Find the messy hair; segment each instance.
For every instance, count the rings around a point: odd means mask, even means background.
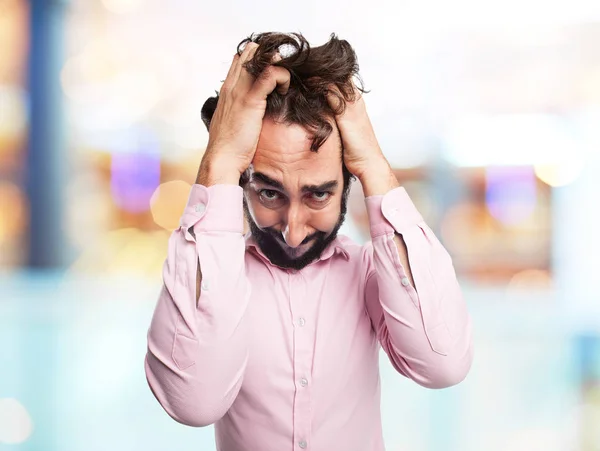
[[[269,64],[287,69],[291,76],[288,92],[284,95],[274,90],[267,98],[265,117],[289,125],[300,125],[308,131],[311,137],[311,151],[316,152],[331,134],[333,130],[330,120],[345,110],[346,103],[354,101],[356,94],[354,87],[362,93],[366,92],[359,74],[359,68],[355,52],[347,41],[338,38],[335,34],[331,34],[329,41],[320,46],[312,47],[301,33],[289,33],[268,32],[253,34],[238,44],[237,51],[240,56],[246,44],[253,42],[258,44],[253,58],[245,63],[244,67],[251,75],[258,77]],[[208,129],[218,101],[218,94],[206,101],[201,112],[202,120]],[[327,96],[332,85],[338,89],[330,91],[337,99],[337,106],[334,110],[329,104]],[[352,177],[343,164],[345,187]],[[282,57],[279,61],[272,62],[276,52]]]

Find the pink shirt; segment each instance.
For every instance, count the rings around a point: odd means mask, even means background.
[[[179,228],[171,235],[163,271],[164,283],[149,330],[145,369],[150,388],[167,413],[177,421],[194,427],[214,424],[218,451],[384,451],[380,412],[379,350],[381,345],[398,373],[427,388],[444,388],[458,383],[467,376],[473,357],[470,318],[455,275],[451,258],[413,205],[404,188],[396,188],[385,195],[366,198],[372,240],[363,247],[340,235],[325,251],[321,258],[300,271],[286,270],[270,264],[249,235],[243,236],[242,188],[233,185],[193,186]],[[393,232],[401,234],[407,246],[417,292],[410,283],[398,255]],[[196,303],[196,276],[198,259],[202,272],[201,297]]]

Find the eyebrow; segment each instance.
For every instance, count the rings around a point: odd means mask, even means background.
[[[304,185],[302,188],[302,192],[306,193],[310,193],[328,191],[332,190],[338,187],[339,184],[337,180],[332,180],[316,185]],[[279,181],[275,180],[263,173],[259,172],[254,172],[252,175],[252,180],[261,182],[272,187],[280,190],[285,191],[283,184]]]

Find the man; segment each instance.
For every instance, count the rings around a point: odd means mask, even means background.
[[[164,283],[148,335],[148,350],[145,366],[148,383],[161,405],[176,421],[193,426],[215,425],[216,441],[219,451],[338,451],[384,451],[381,426],[378,354],[381,345],[397,372],[428,388],[443,388],[462,382],[470,368],[473,356],[470,321],[449,256],[395,178],[380,149],[368,117],[360,89],[354,86],[358,68],[352,47],[333,35],[327,44],[312,49],[300,34],[266,33],[242,41],[218,97],[206,102],[202,116],[209,129],[209,142],[179,228],[171,236],[163,275]],[[336,233],[344,217],[351,174],[362,183],[370,222],[371,242],[363,247]],[[243,211],[251,230],[243,236]]]

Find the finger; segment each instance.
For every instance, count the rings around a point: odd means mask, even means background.
[[[268,66],[255,81],[249,93],[249,96],[257,100],[264,100],[275,88],[281,94],[286,94],[289,88],[290,82],[290,72],[284,68],[273,66]]]
[[[240,56],[235,69],[235,76],[234,74],[235,81],[235,85],[237,85],[240,78],[243,74],[247,72],[243,66],[245,62],[251,60],[255,53],[257,48],[258,48],[258,44],[253,42],[249,42],[245,47],[241,55]]]
[[[234,56],[226,77],[223,83],[223,86],[229,87],[233,86],[233,80],[236,69],[240,55],[236,53]]]
[[[333,111],[338,111],[340,106],[340,101],[338,95],[331,90],[328,90],[326,97],[329,105]]]
[[[245,55],[245,59],[240,59],[240,71],[238,80],[236,85],[240,91],[245,93],[249,91],[252,86],[254,82],[255,77],[250,74],[244,66],[247,61],[251,61],[255,54],[258,48],[258,45],[254,43],[253,47],[249,51],[247,55]]]
[[[328,91],[326,97],[329,104],[333,111],[338,112],[341,106],[342,102],[341,98],[343,97],[341,92],[335,84],[328,85]]]
[[[242,64],[247,61],[251,59],[259,46],[259,44],[254,42],[249,42],[245,47],[243,52],[242,53],[241,57],[241,62]]]

